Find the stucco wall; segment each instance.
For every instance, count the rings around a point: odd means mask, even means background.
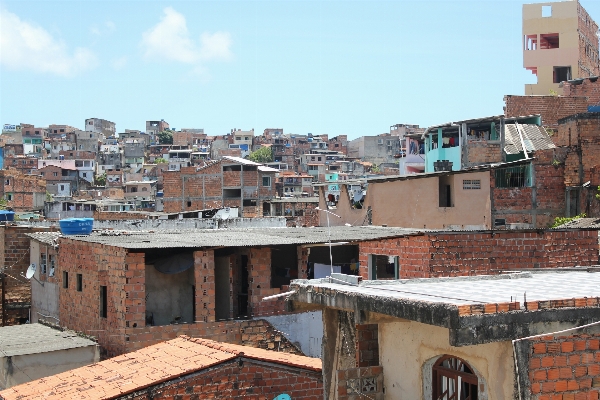
[[[476,226],[480,229],[490,229],[490,175],[488,171],[472,173],[448,175],[453,182],[452,199],[453,207],[439,207],[439,183],[438,176],[418,179],[411,179],[382,183],[370,183],[367,192],[364,207],[372,206],[372,225],[380,225],[397,226],[409,228],[418,228],[439,229],[456,227],[465,228],[472,228]],[[475,190],[463,190],[463,180],[481,180],[481,189]]]
[[[500,342],[474,346],[454,347],[449,345],[449,333],[447,329],[414,322],[399,322],[393,323],[379,324],[379,337],[380,363],[384,371],[385,399],[425,399],[423,391],[423,365],[432,358],[446,354],[461,358],[467,362],[485,379],[488,400],[505,400],[514,398],[515,392],[514,388],[515,384],[512,346],[510,342]]]
[[[96,345],[34,354],[0,358],[0,387],[3,389],[60,373],[94,363],[99,361],[99,347]]]

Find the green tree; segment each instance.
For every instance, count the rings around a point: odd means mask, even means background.
[[[161,157],[157,158],[154,161],[155,164],[163,163],[167,163],[167,160]]]
[[[586,213],[582,213],[578,215],[573,217],[556,217],[554,222],[551,226],[551,228],[555,228],[567,223],[568,222],[582,218],[586,217]]]
[[[98,186],[106,186],[106,184],[107,174],[105,173],[101,175],[96,175],[95,180],[95,184]]]
[[[171,131],[162,131],[157,134],[157,135],[160,144],[173,144],[173,135]]]
[[[261,148],[251,153],[248,158],[252,161],[259,163],[265,163],[272,162],[273,160],[273,155],[271,147],[261,147]]]

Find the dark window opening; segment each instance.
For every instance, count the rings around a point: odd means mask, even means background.
[[[569,66],[565,67],[554,67],[553,76],[553,83],[560,83],[564,81],[567,81],[571,79],[571,68],[572,67]]]
[[[452,190],[452,176],[443,176],[439,178],[439,207],[453,207],[452,196],[453,195]]]
[[[247,165],[245,165],[243,169],[245,171],[257,171],[257,166]]]
[[[224,172],[237,171],[241,171],[241,165],[227,165],[229,166],[224,166],[223,169]]]
[[[83,287],[82,280],[82,274],[77,274],[76,279],[77,277],[77,291],[81,292]]]
[[[369,255],[370,271],[370,280],[393,279],[399,279],[399,262],[397,256],[377,255]]]
[[[100,317],[105,318],[107,318],[107,286],[100,286]]]
[[[432,368],[432,377],[433,393],[432,400],[447,400],[451,399],[460,400],[478,400],[478,379],[471,368],[465,362],[460,359],[449,356],[443,356]]]
[[[240,198],[241,196],[241,189],[223,189],[223,197],[226,198]]]
[[[188,208],[192,206],[192,202],[191,201],[187,201],[187,206]]]
[[[67,289],[69,285],[68,278],[68,273],[67,271],[63,271],[63,288]]]
[[[497,169],[495,172],[495,187],[498,188],[525,187],[532,187],[531,171],[531,167],[529,163],[528,165],[523,165],[512,167]]]
[[[255,206],[257,205],[257,201],[255,200],[244,199],[243,202],[243,206]]]

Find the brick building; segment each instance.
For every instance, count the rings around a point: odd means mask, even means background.
[[[0,225],[0,278],[2,285],[0,289],[1,297],[0,305],[1,321],[2,326],[22,324],[29,320],[29,314],[31,303],[31,283],[23,277],[30,264],[29,254],[29,238],[25,235],[35,232],[45,232],[50,230],[47,228],[37,228],[29,226],[7,225]]]
[[[86,237],[50,237],[46,234],[31,234],[32,238],[41,245],[58,246],[58,261],[55,268],[55,281],[59,288],[57,304],[61,325],[97,337],[104,353],[111,356],[138,349],[181,334],[241,344],[254,342],[244,334],[248,317],[267,320],[273,316],[284,316],[282,298],[263,302],[264,297],[283,293],[293,278],[327,277],[333,264],[335,271],[366,276],[375,274],[378,279],[400,277],[420,277],[495,274],[520,268],[546,268],[598,264],[597,232],[593,231],[547,231],[426,232],[397,228],[345,227],[326,228],[220,229],[154,232],[99,232]],[[304,335],[306,327],[295,314],[289,316],[286,331],[291,335]],[[327,243],[330,237],[333,243],[331,260]],[[40,296],[47,298],[56,295],[49,292]]]
[[[263,216],[263,203],[275,197],[275,174],[277,170],[241,158],[225,156],[220,160],[208,164],[204,167],[184,167],[179,171],[167,171],[163,172],[164,196],[164,212],[175,212],[197,210],[209,208],[232,207],[239,208],[243,217]]]
[[[530,272],[465,278],[427,279],[381,282],[366,281],[340,274],[334,274],[335,281],[326,279],[293,282],[288,302],[289,309],[322,310],[324,317],[324,334],[323,373],[326,398],[343,400],[367,397],[376,399],[395,398],[427,399],[455,398],[544,400],[551,399],[597,399],[599,392],[600,361],[597,356],[600,333],[598,320],[600,316],[599,289],[600,278],[583,267],[569,272]]]
[[[0,177],[2,184],[0,187],[0,198],[7,200],[7,206],[12,208],[16,211],[26,211],[43,210],[46,197],[46,181],[42,177],[33,175],[26,175],[17,170],[9,169],[0,170]]]
[[[529,96],[507,95],[503,97],[505,102],[504,111],[505,117],[514,117],[526,115],[540,115],[542,125],[551,129],[557,129],[558,125],[558,120],[574,114],[586,112],[588,108],[589,104],[587,97],[579,95],[573,96],[555,96],[549,95]]]
[[[175,339],[92,365],[65,372],[48,379],[42,379],[1,391],[0,398],[7,400],[23,400],[43,397],[49,399],[66,399],[86,393],[86,399],[120,399],[239,398],[243,399],[272,398],[285,393],[293,399],[323,399],[323,391],[320,359],[278,353],[271,351],[182,336]]]
[[[319,208],[335,206],[335,213],[342,217],[329,220],[332,225],[363,225],[367,224],[397,226],[409,228],[448,229],[477,229],[542,228],[550,226],[556,217],[565,215],[566,208],[564,174],[565,166],[556,161],[559,154],[554,149],[535,152],[535,159],[484,165],[466,170],[369,179],[365,198],[356,204],[352,190],[353,182],[337,182],[341,192],[336,202],[326,202],[325,187],[320,187]],[[321,226],[326,225],[325,215],[320,215]],[[408,209],[399,205],[410,205]]]
[[[599,55],[599,41],[597,35],[598,27],[596,23],[578,1],[561,1],[542,4],[523,4],[523,66],[537,77],[537,83],[525,85],[525,94],[530,95],[548,95],[552,92],[561,93],[560,83],[572,79],[591,77],[596,77],[600,74]]]

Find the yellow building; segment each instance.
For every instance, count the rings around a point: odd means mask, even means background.
[[[599,53],[598,26],[577,0],[559,2],[528,4],[523,5],[523,57],[524,67],[537,76],[537,84],[525,84],[525,95],[548,95],[554,93],[561,94],[562,90],[560,85],[562,81],[599,75]]]

